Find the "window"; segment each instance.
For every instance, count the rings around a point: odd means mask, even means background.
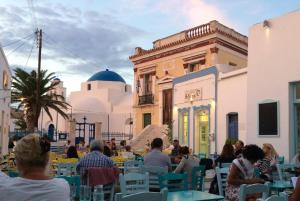
[[[237,66],[237,64],[232,62],[229,62],[229,65],[232,66]]]
[[[274,135],[278,135],[279,134],[278,129],[278,103],[276,102],[270,102],[266,103],[260,103],[258,107],[259,117],[259,135],[268,136]]]
[[[300,84],[299,84],[295,86],[295,96],[296,100],[299,100],[300,102]]]
[[[149,125],[151,125],[151,113],[144,113],[143,116],[143,126],[144,128]]]
[[[189,112],[185,110],[183,111],[179,111],[179,138],[180,144],[184,145],[188,145],[189,143],[188,139],[189,137]]]
[[[233,140],[238,140],[238,113],[230,113],[228,114],[227,115],[227,127],[228,139]]]
[[[152,94],[152,74],[145,74],[144,77],[144,95]]]
[[[201,70],[201,66],[200,62],[196,63],[189,64],[189,72],[192,73],[190,72],[195,72]]]
[[[9,84],[9,77],[6,71],[3,71],[3,89],[7,89]]]
[[[88,84],[87,86],[87,90],[91,90],[91,84]]]

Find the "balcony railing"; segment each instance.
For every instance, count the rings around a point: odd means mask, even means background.
[[[139,96],[139,105],[154,104],[154,98],[153,94],[149,94],[145,95]]]

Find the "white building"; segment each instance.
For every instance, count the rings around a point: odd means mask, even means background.
[[[6,154],[8,151],[8,139],[10,120],[10,111],[11,95],[10,91],[11,85],[11,71],[10,71],[8,63],[4,53],[1,47],[0,48],[0,148],[1,146],[0,151],[2,154]]]
[[[52,109],[48,109],[52,117],[52,120],[47,113],[47,112],[42,109],[41,112],[39,119],[38,130],[42,130],[43,134],[47,134],[50,139],[56,139],[56,134],[63,133],[67,133],[68,129],[68,119],[64,119],[58,112]],[[57,78],[56,77],[53,81],[53,82],[58,83],[53,90],[52,90],[48,93],[51,93],[63,96],[66,100],[66,89],[63,84],[63,83],[64,82]],[[71,111],[70,109],[64,110],[66,109],[62,109],[65,113],[69,113]]]
[[[282,156],[283,154],[286,158],[290,158],[300,151],[300,57],[299,53],[300,37],[300,10],[256,24],[250,28],[249,43],[248,78],[247,85],[247,143],[254,143],[261,144],[267,142],[272,143]]]
[[[240,139],[249,144],[253,143],[261,146],[264,143],[271,143],[279,153],[288,160],[300,151],[300,59],[299,55],[300,33],[300,10],[257,24],[250,28],[248,67],[239,70],[229,69],[223,66],[212,67],[195,73],[188,74],[173,80],[174,105],[173,118],[174,122],[173,129],[173,137],[179,139],[181,144],[189,145],[197,153],[220,153],[226,139]]]
[[[245,139],[245,130],[246,116],[245,112],[246,104],[246,74],[247,72],[245,68],[236,70],[231,66],[225,65],[217,65],[216,67],[212,67],[174,79],[173,82],[174,102],[173,113],[173,137],[178,139],[182,145],[187,145],[193,149],[195,153],[204,153],[209,154],[221,151],[222,147],[227,139]]]
[[[82,123],[85,121],[88,123],[101,123],[101,132],[105,137],[109,138],[113,137],[113,133],[132,135],[132,89],[130,85],[126,84],[125,80],[118,74],[107,69],[107,70],[98,72],[89,78],[88,81],[81,84],[81,89],[82,90],[70,93],[69,102],[72,107],[72,116],[76,121],[78,123]],[[88,142],[89,140],[88,128],[86,127],[85,141]],[[79,125],[77,124],[77,137],[83,137],[83,132],[78,136]]]

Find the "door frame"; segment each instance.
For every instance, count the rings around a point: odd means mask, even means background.
[[[208,112],[208,154],[207,152],[208,156],[210,154],[210,150],[211,144],[210,146],[210,141],[209,136],[210,138],[211,124],[210,126],[211,122],[211,105],[209,104],[207,105],[193,106],[193,149],[195,152],[196,135],[196,123],[197,113],[203,110],[209,111]]]
[[[165,102],[165,92],[168,91],[170,92],[167,92],[171,94],[170,112],[170,116],[169,114],[170,122],[169,121],[167,125],[170,126],[169,124],[172,124],[173,120],[173,110],[172,112],[173,104],[173,90],[171,87],[170,89],[166,89],[162,90],[162,123],[164,126],[164,112],[165,106],[164,108]]]
[[[180,133],[182,132],[182,128],[181,123],[182,125],[181,118],[181,117],[183,113],[187,113],[188,124],[187,127],[187,146],[190,146],[190,107],[186,108],[182,108],[178,109],[178,139],[180,143],[182,143],[181,140]]]

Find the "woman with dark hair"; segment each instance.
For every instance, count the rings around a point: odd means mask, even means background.
[[[191,155],[190,156],[190,152],[189,147],[185,146],[179,149],[179,153],[182,157],[182,158],[179,164],[174,171],[174,173],[178,173],[187,172],[189,177],[189,181],[192,181],[192,169],[195,167],[199,166],[199,162],[200,162],[198,158]]]
[[[67,151],[67,158],[78,158],[76,159],[80,158],[78,156],[77,150],[75,146],[70,146]]]
[[[231,201],[237,201],[239,193],[240,187],[243,184],[247,184],[264,183],[264,179],[254,178],[254,164],[259,160],[263,159],[264,157],[264,153],[262,149],[256,145],[246,145],[243,150],[241,157],[234,160],[230,169],[227,181],[228,183],[227,187],[225,191],[225,198]],[[250,195],[249,198],[256,198],[256,195]]]
[[[222,163],[232,163],[232,162],[235,158],[234,149],[233,145],[229,144],[225,144],[223,147],[221,154],[214,162],[214,166],[215,168],[218,164],[219,167],[222,167]]]

